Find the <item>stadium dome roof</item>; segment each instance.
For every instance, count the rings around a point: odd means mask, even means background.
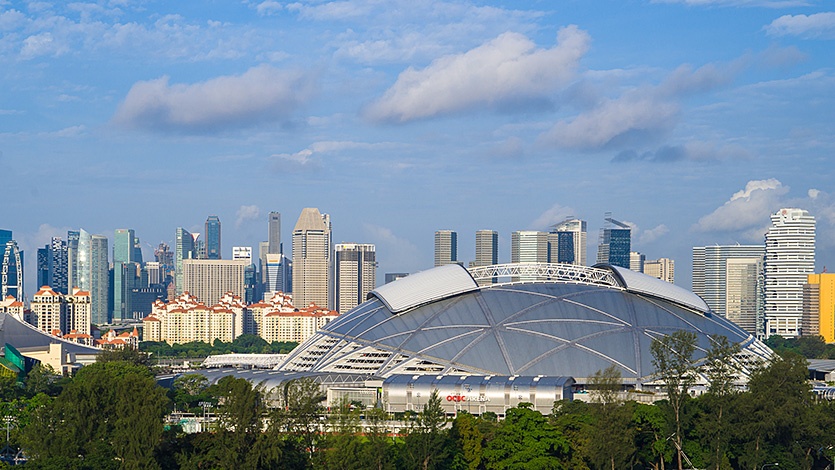
[[[702,299],[686,290],[642,274],[607,265],[592,267],[550,264],[509,264],[467,270],[459,265],[449,265],[424,271],[378,288],[369,295],[369,300],[333,321],[291,353],[281,370],[292,371],[362,373],[383,377],[399,374],[454,374],[571,376],[580,382],[614,363],[626,382],[649,382],[655,378],[650,347],[652,340],[682,329],[698,334],[697,358],[704,356],[711,343],[711,336],[722,335],[741,346],[744,354],[765,358],[771,353],[765,345],[728,320],[712,313]],[[480,287],[476,279],[509,278],[513,281]]]

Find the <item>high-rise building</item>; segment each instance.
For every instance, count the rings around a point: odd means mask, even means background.
[[[643,273],[646,260],[646,256],[640,252],[632,251],[630,254],[629,269],[633,271]]]
[[[334,297],[335,301],[334,309],[341,314],[355,307],[366,300],[367,295],[376,288],[376,270],[377,264],[376,260],[375,245],[368,244],[342,243],[335,245],[335,256],[334,283],[336,290]]]
[[[764,266],[765,288],[765,306],[766,336],[779,335],[786,337],[794,337],[801,335],[801,320],[803,309],[803,285],[807,283],[809,273],[814,275],[815,263],[815,218],[805,210],[794,208],[784,208],[771,216],[772,225],[765,234],[765,259]]]
[[[217,215],[209,215],[205,223],[205,237],[206,259],[222,259],[221,242],[221,223]]]
[[[614,219],[607,213],[604,226],[601,230],[598,248],[597,263],[605,263],[626,268],[630,268],[631,237],[631,229],[628,225]]]
[[[329,215],[321,214],[317,208],[304,208],[293,230],[292,249],[292,288],[294,299],[294,304],[299,308],[306,308],[311,304],[315,304],[320,307],[331,307],[330,277],[331,249],[331,225]]]
[[[731,320],[750,333],[759,337],[763,336],[762,281],[762,271],[764,247],[760,245],[713,245],[693,248],[692,290],[706,302],[712,311]]]
[[[13,238],[13,232],[10,230],[0,229],[0,247],[5,247],[7,242],[11,241]]]
[[[267,253],[272,254],[278,254],[283,253],[281,242],[281,213],[273,211],[268,214],[268,249]]]
[[[67,282],[68,290],[80,286],[78,267],[78,251],[79,247],[80,231],[67,231]]]
[[[556,241],[556,255],[554,252],[555,245],[552,243],[551,252],[552,262],[576,264],[577,265],[586,265],[587,255],[587,225],[586,221],[571,217],[558,224],[554,225],[551,233],[557,234]],[[570,243],[567,237],[571,238]]]
[[[2,291],[0,298],[4,299],[8,296],[11,296],[18,300],[23,301],[25,296],[23,274],[24,270],[23,259],[23,252],[19,250],[17,242],[13,239],[6,242],[2,262],[2,279],[0,283],[0,287]]]
[[[251,263],[246,260],[209,260],[183,259],[183,279],[184,291],[204,301],[209,305],[217,303],[223,295],[230,292],[240,297],[245,296],[245,270]]]
[[[49,245],[37,249],[37,256],[36,277],[38,286],[50,286],[50,279],[51,275],[49,263],[50,251]]]
[[[511,263],[548,263],[550,258],[549,255],[548,233],[539,231],[516,231],[511,233]],[[514,278],[514,281],[536,280],[536,276],[529,277],[524,277]]]
[[[70,294],[72,290],[68,283],[69,277],[68,268],[68,247],[67,242],[63,241],[60,237],[53,237],[49,246],[50,251],[48,260],[49,266],[49,285],[57,292],[65,295]]]
[[[830,343],[835,342],[835,273],[809,274],[803,289],[803,313],[801,325],[802,336],[822,336],[825,342]]]
[[[675,265],[674,260],[667,258],[661,258],[654,260],[645,260],[643,264],[643,273],[669,283],[674,283],[675,277]]]
[[[116,229],[114,235],[113,258],[113,269],[112,296],[113,304],[112,319],[126,319],[131,317],[132,308],[130,304],[131,292],[133,288],[137,286],[137,274],[138,264],[136,260],[136,237],[133,229]]]
[[[439,266],[458,263],[457,248],[457,232],[450,230],[440,230],[435,232],[434,239],[434,266]]]
[[[282,254],[266,254],[266,265],[264,268],[266,275],[266,281],[264,284],[264,292],[287,292],[290,264],[288,258]]]
[[[407,277],[410,274],[406,273],[386,273],[384,278],[384,282],[387,284],[391,282],[393,282],[399,279]]]
[[[110,267],[109,260],[108,237],[101,235],[91,235],[90,276],[91,319],[96,325],[100,324],[108,323],[113,319],[109,314],[109,304],[110,280],[109,271]]]
[[[177,295],[183,294],[183,279],[182,264],[184,259],[193,259],[197,257],[195,250],[194,238],[191,233],[179,226],[175,231],[174,273],[175,291]]]
[[[475,260],[470,264],[472,267],[489,266],[498,264],[498,245],[499,241],[498,232],[494,230],[485,230],[476,231]],[[488,285],[497,282],[498,278],[489,278],[487,279],[482,279],[478,281],[479,285]]]

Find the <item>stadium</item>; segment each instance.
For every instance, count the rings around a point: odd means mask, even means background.
[[[328,399],[349,396],[368,404],[386,403],[390,411],[418,410],[430,391],[436,389],[445,397],[453,397],[444,404],[452,410],[478,406],[483,412],[491,404],[505,409],[520,401],[552,405],[554,399],[569,398],[573,390],[581,390],[595,373],[615,364],[627,389],[653,391],[659,388],[650,350],[651,341],[682,329],[697,334],[696,360],[703,359],[714,338],[721,335],[741,347],[736,361],[741,382],[747,381],[748,365],[770,356],[771,352],[763,343],[725,318],[713,314],[701,298],[685,289],[621,267],[602,265],[591,267],[556,264],[510,264],[469,269],[453,264],[422,271],[375,289],[364,303],[331,322],[296,349],[274,370],[247,378],[270,388],[292,377],[312,376],[329,390]],[[480,286],[478,281],[489,279],[501,282]]]

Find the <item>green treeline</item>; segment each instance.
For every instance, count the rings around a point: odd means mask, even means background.
[[[202,358],[211,355],[234,353],[269,354],[283,354],[288,353],[299,344],[295,342],[275,342],[269,343],[258,335],[245,334],[240,336],[231,342],[224,342],[216,339],[212,344],[197,341],[181,344],[175,344],[171,345],[165,342],[158,342],[146,341],[140,343],[140,350],[149,354],[154,358]]]
[[[759,469],[774,462],[787,469],[823,469],[832,464],[835,441],[835,404],[814,400],[808,382],[805,358],[792,354],[777,357],[753,371],[748,390],[740,392],[729,386],[722,353],[735,350],[719,340],[708,356],[705,371],[719,384],[697,398],[668,388],[668,399],[650,405],[622,400],[617,369],[600,370],[590,382],[592,401],[556,401],[550,415],[544,415],[525,404],[509,410],[501,421],[491,414],[478,417],[461,412],[452,420],[445,416],[436,392],[420,413],[391,416],[379,409],[364,409],[346,402],[325,413],[319,386],[308,380],[293,381],[266,397],[263,390],[242,379],[226,377],[212,386],[200,375],[181,375],[169,391],[157,385],[142,353],[106,354],[98,363],[82,368],[71,378],[55,379],[45,368],[36,368],[23,385],[6,378],[1,382],[5,416],[12,416],[11,445],[23,447],[30,459],[27,468],[40,469],[638,469],[652,468]],[[655,364],[669,382],[689,381],[687,370],[676,378],[682,368],[692,367],[680,361],[694,339],[682,333],[652,344]],[[201,414],[208,411],[217,418],[211,431],[187,434],[178,425],[165,429],[165,417],[174,409]]]

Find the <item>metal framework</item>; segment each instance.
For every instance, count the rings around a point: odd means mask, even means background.
[[[608,270],[572,264],[542,263],[512,263],[469,268],[470,273],[476,281],[485,280],[501,277],[520,278],[569,282],[619,288],[623,287],[616,277]]]
[[[262,369],[271,369],[284,362],[287,356],[286,354],[236,354],[226,354],[209,356],[203,361],[203,366],[208,368],[229,367],[250,367]]]
[[[19,300],[23,300],[24,296],[23,289],[23,269],[21,261],[19,248],[15,240],[7,241],[4,251],[2,267],[2,271],[1,294],[4,299],[7,295],[12,295]],[[14,265],[14,269],[9,269]]]

